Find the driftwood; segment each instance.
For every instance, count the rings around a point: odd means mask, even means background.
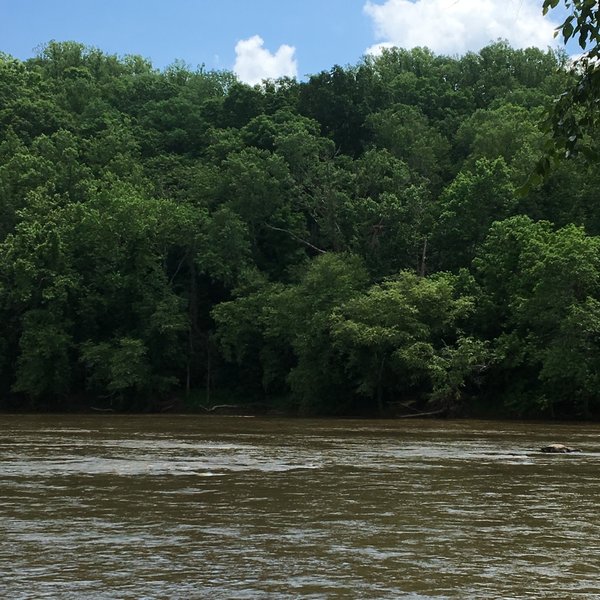
[[[90,408],[92,411],[106,413],[111,413],[115,412],[115,410],[111,408],[102,408],[91,406]]]
[[[403,419],[414,418],[418,418],[434,416],[445,414],[448,411],[445,409],[435,410],[437,411],[422,412],[413,414],[396,416],[396,418]]]
[[[214,412],[221,409],[240,409],[244,407],[243,405],[235,404],[221,404],[217,405],[214,405],[210,407],[199,406],[204,411],[209,413]]]

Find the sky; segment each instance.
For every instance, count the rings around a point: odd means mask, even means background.
[[[36,56],[36,48],[51,40],[80,42],[112,54],[137,54],[149,59],[159,69],[180,59],[193,68],[204,64],[205,69],[233,69],[242,81],[253,84],[265,78],[288,76],[300,78],[340,65],[356,64],[364,54],[380,52],[382,48],[394,45],[404,47],[427,46],[437,53],[454,55],[477,50],[497,39],[506,39],[515,47],[537,46],[543,49],[557,44],[552,32],[563,14],[554,10],[546,17],[542,17],[542,0],[6,0],[0,0],[0,50],[20,59]]]

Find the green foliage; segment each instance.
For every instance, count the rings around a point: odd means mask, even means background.
[[[448,142],[438,129],[430,125],[427,118],[418,107],[403,105],[396,105],[383,111],[371,114],[367,120],[368,125],[373,132],[374,143],[379,147],[385,148],[390,151],[393,155],[407,163],[409,167],[422,176],[426,176],[435,185],[441,180],[445,173],[445,165],[450,147]]]
[[[375,403],[380,414],[385,412],[385,403],[415,401],[422,407],[423,401],[429,399],[445,409],[454,409],[460,401],[466,378],[482,358],[484,346],[476,340],[463,336],[458,328],[473,310],[473,297],[460,293],[461,282],[459,277],[442,272],[426,279],[409,272],[402,272],[396,277],[369,289],[366,293],[348,301],[333,313],[332,320],[334,344],[343,355],[349,377],[356,381],[357,392]]]
[[[522,183],[534,166],[536,160],[540,155],[543,144],[543,135],[538,125],[543,111],[503,103],[500,107],[492,109],[479,109],[463,122],[457,134],[459,144],[470,157],[470,162],[480,158],[492,159],[501,156],[505,161],[519,175]]]
[[[212,313],[219,326],[220,342],[228,356],[242,363],[253,353],[260,356],[263,375],[263,384],[267,389],[275,384],[278,390],[285,389],[282,384],[286,378],[300,411],[305,414],[339,412],[347,408],[351,397],[344,397],[344,390],[350,391],[330,335],[330,316],[334,308],[352,297],[367,284],[368,278],[360,259],[351,255],[326,254],[314,260],[296,284],[288,286],[262,284],[257,291],[216,307]]]
[[[556,35],[560,35],[566,44],[570,39],[576,39],[582,51],[582,55],[573,62],[571,83],[557,100],[549,114],[546,125],[554,137],[547,147],[548,157],[538,163],[538,174],[546,176],[550,170],[550,160],[563,156],[569,158],[580,153],[593,162],[598,162],[598,147],[592,140],[597,137],[597,131],[599,123],[598,108],[600,100],[600,9],[597,3],[589,0],[565,0],[564,6],[569,13],[564,22],[557,28]],[[558,6],[558,0],[544,0],[543,7],[544,14]]]
[[[118,408],[152,409],[170,395],[236,397],[306,414],[392,415],[401,412],[468,413],[474,397],[492,409],[505,406],[512,414],[572,416],[600,415],[597,387],[600,304],[598,249],[600,226],[595,112],[596,7],[573,1],[574,19],[563,24],[563,34],[592,42],[588,59],[569,74],[565,55],[533,49],[516,50],[501,42],[461,57],[438,56],[426,49],[390,49],[347,67],[336,66],[303,82],[285,79],[251,87],[237,81],[233,73],[192,68],[178,61],[161,71],[139,56],[113,56],[74,42],[50,42],[27,62],[0,53],[0,393],[29,405],[69,408],[74,402],[106,401]],[[545,106],[574,80],[584,85],[557,103],[561,131],[580,128],[570,147],[587,149],[591,164],[579,158],[522,187],[534,165],[545,159],[550,136],[539,123]]]
[[[498,158],[492,161],[485,159],[477,160],[472,170],[461,171],[454,180],[440,195],[432,238],[432,244],[436,253],[437,265],[442,268],[453,269],[469,266],[475,255],[478,247],[484,240],[493,221],[505,219],[516,212],[517,206],[514,189],[510,181],[510,172],[503,158]]]
[[[24,314],[22,324],[22,331],[19,342],[19,355],[16,373],[16,377],[13,388],[17,392],[23,392],[35,399],[57,397],[61,398],[71,390],[70,353],[73,342],[72,338],[68,331],[70,324],[54,314],[50,311],[41,309],[31,309]]]
[[[527,414],[538,412],[585,415],[597,406],[597,399],[589,387],[595,379],[585,380],[585,374],[594,371],[597,358],[593,345],[595,333],[594,317],[600,290],[600,239],[587,236],[582,229],[571,225],[553,232],[549,223],[535,223],[525,217],[516,217],[494,225],[476,263],[478,277],[488,296],[482,304],[483,318],[494,326],[486,328],[494,349],[498,378],[503,380],[502,387],[505,399],[514,410]]]
[[[176,379],[172,377],[157,377],[153,372],[148,359],[148,350],[143,340],[124,337],[113,341],[97,343],[87,342],[81,345],[81,361],[87,370],[87,386],[93,391],[121,400],[129,395],[153,393],[160,393],[166,391],[176,383]]]

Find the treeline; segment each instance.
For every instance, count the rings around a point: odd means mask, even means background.
[[[543,123],[545,110],[570,82],[566,56],[534,49],[515,50],[500,42],[456,59],[423,50],[390,50],[349,67],[335,67],[301,82],[286,79],[253,87],[239,83],[231,73],[190,69],[179,62],[160,72],[138,56],[115,57],[76,43],[50,43],[33,59],[22,61],[0,54],[0,396],[4,406],[66,409],[84,404],[134,410],[155,410],[177,396],[193,404],[227,397],[302,414],[386,415],[423,412],[583,417],[600,415],[600,168],[578,158],[563,162],[545,179],[534,176],[548,142]]]

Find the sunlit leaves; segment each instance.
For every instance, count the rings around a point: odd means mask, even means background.
[[[546,125],[553,135],[556,144],[549,150],[549,155],[555,159],[561,157],[569,159],[580,152],[593,161],[596,156],[596,151],[587,136],[594,138],[597,132],[600,100],[600,9],[598,3],[592,0],[565,0],[565,8],[571,13],[557,29],[565,43],[575,38],[583,52],[581,56],[574,61],[573,68],[574,81],[557,100],[549,115]],[[557,0],[545,0],[543,6],[544,14],[558,6]],[[540,163],[537,170],[546,176],[551,166],[547,163]]]

